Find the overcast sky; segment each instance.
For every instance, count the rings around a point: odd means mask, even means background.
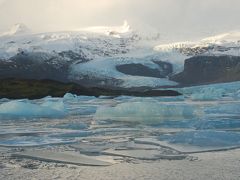
[[[203,35],[205,33],[215,33],[236,30],[240,30],[240,0],[0,0],[0,29],[5,29],[16,23],[23,23],[35,31],[49,31],[66,30],[97,25],[120,25],[124,20],[128,20],[129,24],[137,28],[142,28],[146,26],[152,27],[160,32],[181,36]]]

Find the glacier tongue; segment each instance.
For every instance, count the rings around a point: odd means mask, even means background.
[[[159,78],[143,76],[137,76],[128,75],[118,71],[116,68],[119,64],[120,65],[126,64],[124,65],[133,64],[141,64],[146,67],[152,69],[160,69],[160,68],[157,64],[153,62],[151,57],[142,58],[126,57],[117,57],[115,58],[103,58],[95,59],[91,61],[81,64],[79,64],[71,66],[70,79],[80,79],[84,76],[88,76],[92,79],[99,79],[99,81],[103,81],[107,86],[109,82],[110,81],[106,82],[107,79],[111,79],[112,78],[121,82],[122,82],[119,86],[128,88],[131,87],[139,87],[143,86],[148,87],[175,86],[178,84],[176,82],[168,80],[168,78]],[[111,83],[116,83],[113,79]]]

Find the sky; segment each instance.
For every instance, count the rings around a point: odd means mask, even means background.
[[[68,30],[90,26],[107,25],[121,25],[126,19],[132,27],[140,30],[145,30],[149,28],[157,30],[159,32],[167,34],[170,36],[177,36],[185,38],[189,38],[195,36],[203,36],[207,34],[222,33],[228,31],[240,30],[240,0],[0,0],[0,29],[6,29],[17,23],[24,23],[31,29],[36,32],[51,31]]]

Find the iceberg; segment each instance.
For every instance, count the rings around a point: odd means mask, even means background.
[[[194,100],[217,100],[222,98],[225,92],[225,90],[221,88],[207,87],[204,88],[199,91],[201,92],[194,93],[191,95],[191,99]]]
[[[197,86],[181,88],[173,88],[173,90],[176,90],[181,93],[185,95],[183,96],[189,97],[193,100],[198,100],[196,101],[205,100],[218,100],[223,98],[224,97],[229,97],[235,99],[240,97],[239,92],[240,86],[240,82],[238,81],[236,82],[226,83],[222,83],[206,85]]]
[[[32,103],[29,101],[13,101],[2,103],[0,106],[0,116],[2,119],[21,118],[61,118],[66,116],[66,111],[64,105],[64,104],[61,100],[56,102],[52,101],[47,101],[39,105],[39,104]]]
[[[77,95],[69,93],[66,93],[63,98],[65,100],[71,100],[77,98]]]
[[[191,119],[201,114],[200,110],[191,105],[185,104],[166,104],[159,102],[149,102],[145,101],[147,102],[128,102],[119,104],[115,107],[99,107],[95,115],[95,119],[98,120],[106,120],[127,121],[131,122],[150,123],[158,123],[165,120],[178,120]]]
[[[66,93],[63,98],[64,101],[75,101],[73,100],[80,101],[87,101],[95,99],[97,97],[91,96],[78,96],[74,94],[68,93]]]

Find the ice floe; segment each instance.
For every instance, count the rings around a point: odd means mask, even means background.
[[[64,107],[64,105],[62,101],[54,102],[50,102],[52,101],[45,102],[39,105],[39,104],[32,103],[27,101],[26,102],[18,101],[10,101],[8,102],[2,103],[0,106],[0,117],[3,118],[51,118],[61,118],[65,116],[66,116],[66,111]]]
[[[173,148],[178,150],[182,152],[189,152],[187,153],[194,152],[210,151],[221,150],[225,150],[229,149],[238,148],[240,147],[240,133],[236,132],[215,131],[211,131],[207,130],[209,131],[194,131],[180,132],[175,134],[163,135],[159,137],[159,140],[164,141],[166,142],[161,145],[165,145]]]
[[[23,157],[32,159],[43,160],[53,162],[57,162],[71,164],[79,165],[98,166],[107,166],[111,165],[111,163],[103,161],[98,160],[84,155],[79,154],[81,153],[69,152],[55,152],[44,150],[46,151],[36,150],[26,150],[24,151],[19,153],[13,154],[13,156],[18,157]]]

